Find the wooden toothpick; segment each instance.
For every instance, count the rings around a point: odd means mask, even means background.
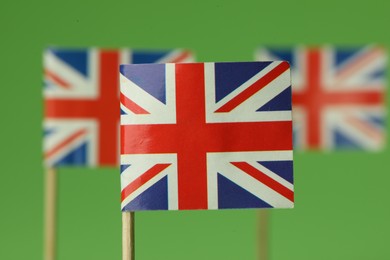
[[[133,212],[122,212],[122,260],[135,260],[135,242],[134,229],[135,213]]]
[[[51,168],[47,168],[45,176],[45,210],[44,214],[45,218],[44,227],[44,260],[55,260],[56,256],[56,216],[57,184],[57,178],[55,169]]]
[[[258,215],[258,260],[268,260],[269,256],[269,251],[268,253],[269,247],[269,236],[268,232],[269,218],[269,213],[267,209],[260,209]]]

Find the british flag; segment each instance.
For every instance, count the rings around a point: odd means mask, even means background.
[[[121,173],[122,211],[153,210],[179,210],[276,207],[281,208],[290,208],[294,205],[290,70],[287,62],[244,62],[240,63],[212,63],[121,65],[120,71],[121,103]]]
[[[329,46],[307,48],[303,46],[291,49],[263,48],[259,49],[256,54],[256,60],[287,60],[291,64],[293,99],[294,141],[294,147],[300,149],[328,150],[339,149],[349,149],[378,150],[382,149],[385,143],[385,90],[386,84],[385,76],[387,57],[383,48],[376,46],[368,46],[361,48],[336,48]]]
[[[181,50],[167,51],[136,51],[129,49],[122,49],[110,50],[94,48],[84,49],[72,49],[50,48],[45,50],[43,55],[44,63],[44,104],[45,108],[44,121],[44,139],[43,144],[45,165],[49,167],[70,165],[85,166],[119,166],[119,121],[120,115],[119,108],[119,80],[118,73],[120,63],[182,62],[193,61],[193,57],[190,52]]]

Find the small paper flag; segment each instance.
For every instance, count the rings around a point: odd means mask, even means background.
[[[293,110],[294,132],[294,147],[298,149],[325,150],[357,149],[362,150],[381,150],[385,144],[385,118],[386,114],[385,101],[385,94],[386,80],[385,76],[387,57],[385,50],[376,46],[369,46],[361,48],[337,48],[328,46],[314,48],[300,47],[290,49],[260,48],[256,54],[256,60],[286,60],[290,62],[292,71]]]
[[[241,63],[213,63],[122,65],[120,70],[121,102],[121,169],[122,211],[155,210],[176,210],[254,208],[292,208],[294,203],[290,68],[287,62],[243,62]]]

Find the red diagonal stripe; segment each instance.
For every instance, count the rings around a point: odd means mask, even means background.
[[[272,189],[286,198],[291,201],[294,202],[294,192],[282,185],[281,184],[251,165],[245,162],[231,162],[231,165],[232,164],[265,185]]]
[[[76,139],[83,135],[87,132],[86,129],[81,129],[67,138],[63,141],[61,142],[51,150],[46,153],[45,153],[44,157],[47,158],[48,158],[60,150],[65,146],[72,142]]]
[[[150,114],[150,113],[141,107],[131,100],[121,93],[120,96],[120,100],[121,104],[122,104],[127,108],[136,114]]]
[[[371,125],[366,123],[358,118],[350,117],[346,119],[346,123],[347,122],[355,127],[365,134],[376,140],[380,141],[383,139],[383,135],[382,132]]]
[[[189,51],[185,51],[183,52],[178,56],[169,62],[172,63],[176,63],[181,62],[186,59],[190,56],[190,52]]]
[[[157,164],[155,165],[140,176],[123,189],[121,193],[121,197],[122,201],[126,198],[143,185],[149,181],[158,174],[164,170],[172,164]]]
[[[374,48],[376,49],[372,49],[360,57],[351,64],[349,65],[345,68],[340,71],[337,72],[336,76],[338,80],[340,80],[344,79],[349,76],[354,72],[360,68],[358,67],[362,67],[366,65],[371,61],[369,60],[373,60],[378,56],[384,55],[383,50],[380,48]]]
[[[45,76],[58,85],[67,89],[71,88],[70,87],[70,85],[64,80],[60,78],[60,77],[53,73],[48,70],[44,70]]]
[[[286,62],[282,62],[272,70],[246,89],[232,99],[217,110],[215,111],[218,112],[229,112],[231,111],[241,104],[250,97],[266,86],[271,82],[278,77],[287,70],[289,69],[289,64]]]

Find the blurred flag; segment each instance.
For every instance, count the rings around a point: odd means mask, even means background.
[[[44,117],[44,159],[46,166],[112,166],[119,166],[119,143],[118,139],[119,129],[119,64],[124,63],[140,63],[181,62],[194,61],[190,52],[178,50],[161,52],[155,51],[136,51],[129,49],[108,50],[95,48],[83,49],[73,49],[51,48],[44,51],[44,104],[45,108]]]
[[[348,149],[378,150],[384,147],[385,141],[385,93],[386,81],[385,76],[387,57],[385,51],[381,48],[374,46],[350,49],[340,49],[327,46],[325,47],[311,48],[301,47],[290,49],[268,48],[260,48],[256,54],[256,60],[268,61],[273,60],[286,60],[290,63],[292,72],[293,106],[294,136],[294,147],[301,149],[327,150]]]
[[[294,205],[290,71],[288,62],[245,62],[243,63],[213,63],[122,65],[120,70],[121,102],[121,171],[122,211],[153,210],[183,210],[206,209],[247,208],[290,208]]]

